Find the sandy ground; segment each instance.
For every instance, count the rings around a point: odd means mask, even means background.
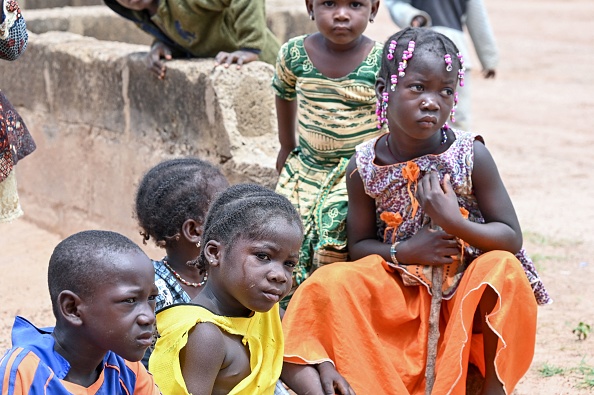
[[[474,129],[482,134],[498,165],[522,223],[526,247],[536,262],[542,278],[555,301],[553,305],[539,308],[537,346],[532,366],[515,391],[517,395],[540,394],[594,394],[594,334],[581,342],[572,331],[581,321],[594,326],[594,288],[590,285],[594,277],[594,203],[594,178],[589,149],[594,143],[590,122],[594,121],[594,32],[591,22],[594,18],[594,3],[590,0],[485,0],[501,51],[501,60],[496,80],[483,80],[475,69],[473,76]],[[46,270],[49,257],[60,236],[35,227],[33,218],[25,217],[12,223],[0,225],[0,288],[4,296],[0,313],[0,351],[9,345],[9,331],[15,314],[23,315],[40,325],[51,325],[53,320],[47,293]],[[369,27],[368,35],[381,41],[397,30],[383,6],[376,22]],[[160,257],[159,251],[146,247],[150,256]],[[545,377],[543,371],[555,372],[552,377]],[[588,378],[593,386],[586,386]]]

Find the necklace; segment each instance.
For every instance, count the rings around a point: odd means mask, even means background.
[[[208,273],[206,272],[205,271],[204,277],[202,281],[198,283],[194,282],[190,282],[181,277],[169,264],[167,260],[163,259],[163,263],[167,268],[180,282],[188,286],[194,287],[195,288],[203,286],[207,281],[208,277]]]
[[[442,139],[441,140],[440,145],[444,145],[447,141],[448,137],[447,134],[447,130],[446,128],[442,128],[441,131],[442,135]],[[394,159],[398,159],[397,158],[392,151],[389,144],[389,138],[390,136],[388,132],[385,142],[385,144],[389,152]]]

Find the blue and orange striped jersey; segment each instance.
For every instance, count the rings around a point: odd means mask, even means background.
[[[106,355],[103,360],[103,369],[98,380],[89,387],[84,387],[64,380],[70,368],[70,363],[54,350],[54,340],[51,334],[52,328],[38,328],[22,317],[16,317],[12,332],[12,348],[6,352],[0,361],[0,395],[39,394],[68,395],[160,395],[160,391],[155,384],[153,378],[140,362],[130,362],[110,351]]]

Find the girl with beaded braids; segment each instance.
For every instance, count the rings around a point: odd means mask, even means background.
[[[156,313],[169,305],[189,302],[200,292],[208,277],[208,272],[197,269],[195,262],[201,251],[201,240],[202,230],[208,208],[215,195],[227,187],[228,183],[218,168],[205,161],[195,158],[178,158],[161,162],[149,170],[141,180],[136,194],[135,209],[136,217],[142,230],[143,242],[153,239],[156,245],[165,249],[166,255],[161,260],[153,261],[155,272],[155,283],[159,291],[155,309]],[[147,367],[152,347],[146,353],[143,362]]]
[[[438,312],[440,333],[432,394],[465,394],[469,364],[475,365],[484,377],[482,394],[510,394],[529,367],[534,353],[537,305],[551,302],[531,262],[522,248],[522,233],[511,201],[492,157],[480,136],[447,127],[446,122],[455,107],[456,88],[464,79],[463,59],[452,42],[444,36],[427,28],[408,28],[395,34],[386,42],[376,86],[379,122],[388,125],[388,132],[357,147],[347,169],[349,202],[347,223],[349,254],[358,261],[330,265],[317,270],[295,293],[283,321],[286,339],[284,372],[290,377],[301,377],[300,383],[317,382],[317,387],[292,388],[298,393],[327,394],[339,372],[358,394],[424,394],[426,390],[426,369],[433,266],[443,266],[442,290],[443,300]]]
[[[158,313],[157,319],[160,335],[148,366],[164,395],[195,394],[274,394],[282,368],[283,339],[278,302],[290,291],[292,271],[298,261],[303,234],[303,228],[298,213],[286,198],[264,187],[250,184],[239,184],[231,187],[218,196],[211,206],[204,226],[203,247],[198,262],[199,269],[209,271],[209,279],[201,293],[189,303],[169,307]]]

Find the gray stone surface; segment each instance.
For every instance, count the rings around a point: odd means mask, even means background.
[[[120,230],[128,234],[135,232],[135,223],[131,218],[135,187],[142,174],[159,161],[172,157],[194,155],[220,165],[231,183],[254,182],[273,187],[277,176],[274,167],[278,146],[274,97],[270,84],[274,67],[259,61],[246,65],[240,69],[215,67],[213,59],[177,60],[168,62],[166,80],[158,80],[147,70],[144,59],[152,39],[132,23],[114,13],[99,0],[20,0],[30,34],[29,47],[17,62],[0,62],[0,86],[22,115],[38,146],[37,151],[18,164],[19,189],[30,219],[45,228],[65,235],[89,226]],[[308,19],[303,3],[286,0],[267,0],[268,24],[282,42],[294,36],[315,30],[315,25]]]
[[[23,15],[26,21],[28,30],[38,34],[54,31],[60,31],[69,32],[102,40],[125,42],[135,44],[150,45],[154,39],[133,23],[120,16],[104,5],[83,7],[71,7],[23,10]]]
[[[231,182],[256,182],[273,187],[276,180],[274,165],[278,144],[273,94],[270,85],[273,67],[261,62],[250,63],[241,69],[216,67],[212,59],[173,61],[168,63],[167,77],[163,82],[152,76],[142,62],[145,46],[103,41],[66,32],[51,32],[42,34],[30,34],[29,47],[17,62],[0,62],[0,86],[22,115],[38,146],[36,152],[18,164],[19,188],[31,219],[48,229],[66,234],[86,223],[132,231],[131,210],[137,181],[150,167],[163,159],[186,155],[195,155],[220,165]]]
[[[102,0],[18,0],[18,1],[22,9],[34,9],[49,8],[71,6],[84,6],[104,4]]]

